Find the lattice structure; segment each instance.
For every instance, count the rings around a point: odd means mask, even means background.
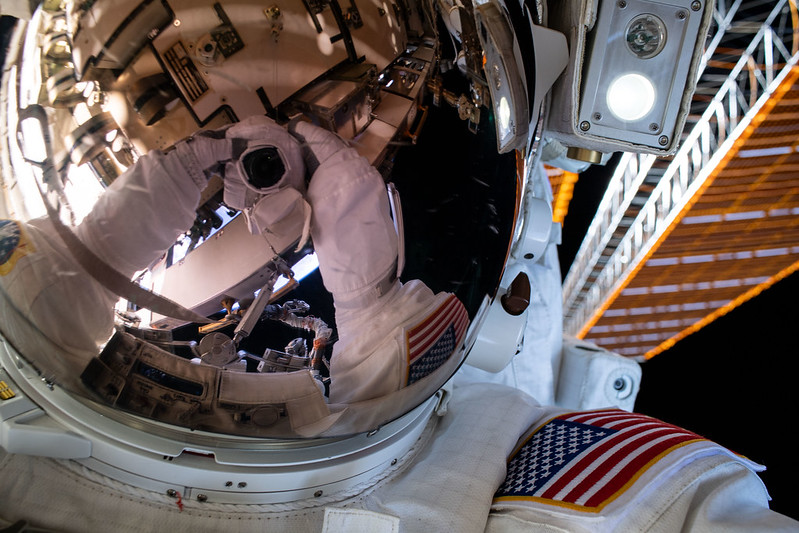
[[[787,0],[773,4],[719,6],[716,16],[718,30],[705,55],[705,68],[694,106],[696,112],[681,148],[672,160],[626,154],[618,166],[582,246],[564,282],[564,311],[567,331],[625,355],[651,357],[763,290],[799,267],[799,81],[796,29],[799,19],[794,2]]]

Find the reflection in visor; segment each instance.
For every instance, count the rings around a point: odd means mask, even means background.
[[[46,219],[35,221],[31,240],[60,259],[49,271],[70,274],[41,281],[48,314],[69,317],[46,324],[36,312],[26,315],[18,293],[4,291],[3,296],[30,327],[15,345],[44,373],[71,392],[140,416],[186,428],[236,435],[286,438],[347,435],[366,431],[399,417],[431,397],[462,363],[470,337],[467,327],[495,295],[509,246],[518,196],[514,155],[497,156],[495,129],[482,85],[455,69],[441,76],[440,54],[457,55],[415,11],[361,9],[357,24],[351,24],[320,3],[309,16],[307,3],[270,10],[271,34],[252,21],[266,13],[260,4],[214,5],[212,10],[189,9],[178,2],[148,3],[127,13],[110,11],[104,3],[68,3],[66,11],[40,10],[29,27],[24,50],[37,51],[37,35],[57,19],[73,33],[61,55],[46,57],[32,52],[15,58],[23,82],[2,86],[21,117],[39,80],[57,74],[58,84],[49,87],[45,146],[23,141],[21,147],[45,149],[42,165],[31,167],[14,152],[15,177],[51,188],[46,198],[68,219],[84,245],[127,278],[210,320],[210,324],[190,323],[122,299],[115,306],[113,337],[108,302],[116,298],[101,278],[73,261],[76,252],[53,235]],[[76,217],[69,198],[77,198],[77,169],[106,189],[95,206],[81,206]],[[318,259],[319,268],[303,278],[299,266],[310,257]],[[392,182],[402,200],[391,210],[385,189]],[[330,40],[330,55],[320,54],[318,42]],[[31,341],[38,327],[48,349]],[[276,273],[294,271],[279,286]],[[479,50],[472,50],[469,64],[478,65]],[[79,85],[64,82],[72,71]]]

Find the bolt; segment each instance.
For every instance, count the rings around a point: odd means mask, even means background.
[[[318,498],[322,496],[323,495],[323,491],[322,490],[318,490],[314,493],[314,497]]]
[[[246,482],[239,482],[237,486],[239,487],[237,488],[244,488],[248,485],[247,484]]]
[[[225,484],[226,487],[231,487],[233,484],[233,482],[231,481],[227,481]]]
[[[168,497],[175,498],[177,497],[178,493],[175,489],[169,489],[165,492]]]
[[[692,2],[690,6],[693,11],[699,11],[701,8],[701,2],[697,0],[697,1]]]
[[[396,458],[391,461],[391,466],[393,466],[397,464],[398,460]]]
[[[590,129],[590,125],[589,122],[585,121],[584,121],[580,123],[580,126],[579,126],[582,131],[587,131]]]
[[[198,494],[197,497],[197,501],[201,502],[205,502],[208,500],[208,496],[204,494]]]
[[[625,382],[622,378],[618,378],[613,382],[613,387],[616,391],[620,391],[624,389],[625,387]]]
[[[669,140],[670,139],[666,136],[661,136],[658,140],[658,141],[660,145],[665,146],[668,144]]]

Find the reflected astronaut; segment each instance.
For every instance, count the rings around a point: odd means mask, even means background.
[[[449,360],[463,342],[468,319],[463,305],[450,293],[435,294],[418,280],[401,283],[397,277],[398,240],[383,179],[365,159],[333,134],[302,120],[291,125],[293,135],[267,117],[256,116],[230,127],[199,134],[177,144],[169,153],[149,152],[114,182],[75,231],[96,262],[108,257],[109,266],[127,278],[156,261],[193,222],[200,193],[206,188],[212,170],[223,175],[225,204],[242,210],[252,234],[281,232],[281,223],[296,207],[305,221],[299,247],[312,237],[325,287],[332,293],[338,337],[330,363],[330,404],[348,404],[383,397],[427,376]],[[103,363],[91,360],[112,332],[115,295],[84,270],[67,243],[61,241],[51,219],[22,224],[7,220],[7,244],[31,255],[16,265],[16,257],[5,262],[9,273],[2,278],[6,339],[22,353],[32,353],[31,362],[49,379],[73,391],[81,391],[77,376],[102,396],[106,365],[139,347],[132,339],[113,340],[105,347]],[[328,413],[320,382],[318,391],[306,370],[281,386],[280,403],[302,403],[286,409],[291,429],[302,432],[317,411]],[[234,349],[250,331],[243,327],[254,308],[257,321],[272,289],[267,284],[238,324],[232,340],[217,332],[209,348],[204,347],[207,336],[199,343],[199,362],[224,367],[246,356]],[[200,382],[214,397],[213,385],[185,361],[171,354],[154,352],[147,366]],[[175,401],[166,408],[173,411],[158,418],[200,429],[221,429],[208,421],[214,416],[204,412],[195,419]],[[415,352],[404,342],[406,330],[416,331],[421,327],[433,348]],[[227,387],[272,388],[275,381],[234,383]],[[230,357],[221,359],[214,349],[226,345]],[[436,331],[452,331],[437,342]],[[311,179],[306,193],[306,162]],[[246,431],[244,422],[230,432]],[[143,224],[130,224],[131,219],[141,217]],[[113,403],[125,404],[116,396]]]
[[[4,85],[4,121],[22,134],[3,148],[4,181],[41,194],[45,212],[30,216],[30,193],[0,223],[0,522],[33,531],[149,530],[316,531],[559,531],[795,530],[796,523],[770,512],[756,465],[693,433],[631,412],[635,363],[561,337],[558,265],[547,178],[537,153],[540,104],[567,62],[565,37],[544,27],[544,7],[511,2],[310,2],[268,6],[257,3],[143,2],[136,6],[110,1],[42,6],[15,37],[11,63],[21,82]],[[69,191],[87,166],[104,187],[81,221],[77,197]],[[619,371],[625,395],[586,400]],[[297,282],[293,276],[312,251],[319,271]],[[607,376],[569,370],[586,354]],[[45,150],[39,159],[28,153],[38,132]],[[443,136],[458,148],[442,157]],[[580,388],[580,403],[562,394]],[[23,128],[32,117],[40,132]]]

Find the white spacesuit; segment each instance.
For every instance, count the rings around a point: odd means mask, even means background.
[[[18,129],[20,146],[0,145],[4,194],[17,195],[27,179],[50,197],[66,203],[66,185],[78,180],[66,171],[91,166],[91,181],[108,185],[80,225],[61,224],[57,205],[49,215],[0,219],[0,527],[12,531],[121,531],[457,532],[546,531],[798,531],[799,524],[770,510],[758,465],[688,431],[608,405],[587,411],[556,406],[563,336],[556,240],[551,227],[547,178],[535,156],[541,103],[569,59],[566,42],[582,45],[596,18],[595,2],[563,2],[561,33],[545,27],[545,2],[498,1],[327,1],[279,3],[170,0],[140,2],[45,2],[14,37],[0,94],[4,132]],[[275,288],[275,278],[314,250],[326,292],[303,280],[298,287],[336,311],[330,318],[297,317]],[[436,107],[443,103],[455,121],[437,123],[456,153],[437,161],[413,162],[401,205],[388,183],[403,165],[399,152],[436,126]],[[319,367],[302,351],[260,346],[256,330],[287,314],[292,324],[320,324]],[[696,27],[685,50],[694,65],[711,10],[699,8],[681,13]],[[20,153],[37,145],[23,135],[22,121],[40,118],[47,165]],[[172,264],[161,256],[194,224],[204,242]],[[166,302],[128,283],[142,269],[181,298]],[[513,316],[500,304],[514,278],[532,286]],[[580,57],[559,99],[576,110]],[[212,234],[201,217],[216,209],[238,216]],[[462,363],[480,350],[498,367],[489,372]],[[152,306],[149,327],[139,327],[138,307]],[[241,305],[216,322],[224,297]],[[421,245],[404,241],[412,225],[424,241]],[[611,148],[635,148],[644,132]],[[540,216],[543,237],[535,234],[531,213]],[[609,142],[592,136],[589,146],[600,149]],[[439,204],[424,202],[441,193]]]
[[[275,504],[216,504],[145,490],[107,477],[78,462],[1,452],[0,517],[8,523],[24,521],[30,530],[91,531],[100,528],[122,531],[201,531],[222,528],[231,531],[663,531],[790,531],[799,525],[768,510],[768,496],[756,473],[760,467],[690,432],[617,409],[575,413],[541,405],[521,390],[505,385],[478,382],[467,374],[447,394],[408,452],[354,486],[310,498]],[[299,124],[294,131],[307,148],[305,162],[315,168],[306,196],[313,209],[311,231],[325,281],[335,298],[337,312],[353,313],[338,324],[345,340],[348,321],[366,321],[375,316],[408,318],[425,312],[436,299],[426,287],[393,281],[385,293],[341,290],[377,285],[390,271],[396,252],[387,206],[381,202],[372,210],[353,210],[353,198],[379,198],[372,184],[381,182],[376,172],[341,141],[314,126]],[[5,221],[2,293],[4,343],[23,354],[49,378],[67,387],[96,351],[92,344],[108,336],[114,296],[78,266],[46,220],[24,224]],[[109,189],[78,231],[82,242],[126,276],[149,264],[192,219],[194,206],[205,181],[205,169],[239,157],[236,141],[200,136],[167,154],[149,153]],[[360,383],[367,389],[366,398],[384,395],[367,376],[396,374],[397,357],[384,348],[374,351],[366,373],[358,367],[366,345],[354,338],[343,351],[344,364],[331,366],[331,402],[339,372],[347,379],[347,393],[357,397]],[[366,279],[345,262],[351,260],[335,230],[342,223],[350,236],[364,220],[373,221],[376,214],[384,217],[372,242],[385,247],[380,275]],[[520,359],[536,358],[535,346],[550,335],[531,324]],[[127,211],[148,214],[146,226],[128,235]],[[274,145],[273,124],[259,118],[262,135]],[[330,191],[331,173],[358,193],[347,193],[344,187]],[[369,335],[386,337],[386,329],[378,318]],[[389,378],[380,387],[401,388],[402,382]],[[382,297],[391,298],[393,310],[382,310]],[[515,378],[522,383],[527,377],[517,367]],[[227,171],[226,180],[240,179],[240,175]],[[493,381],[508,381],[501,372]],[[335,193],[350,200],[336,202]]]

